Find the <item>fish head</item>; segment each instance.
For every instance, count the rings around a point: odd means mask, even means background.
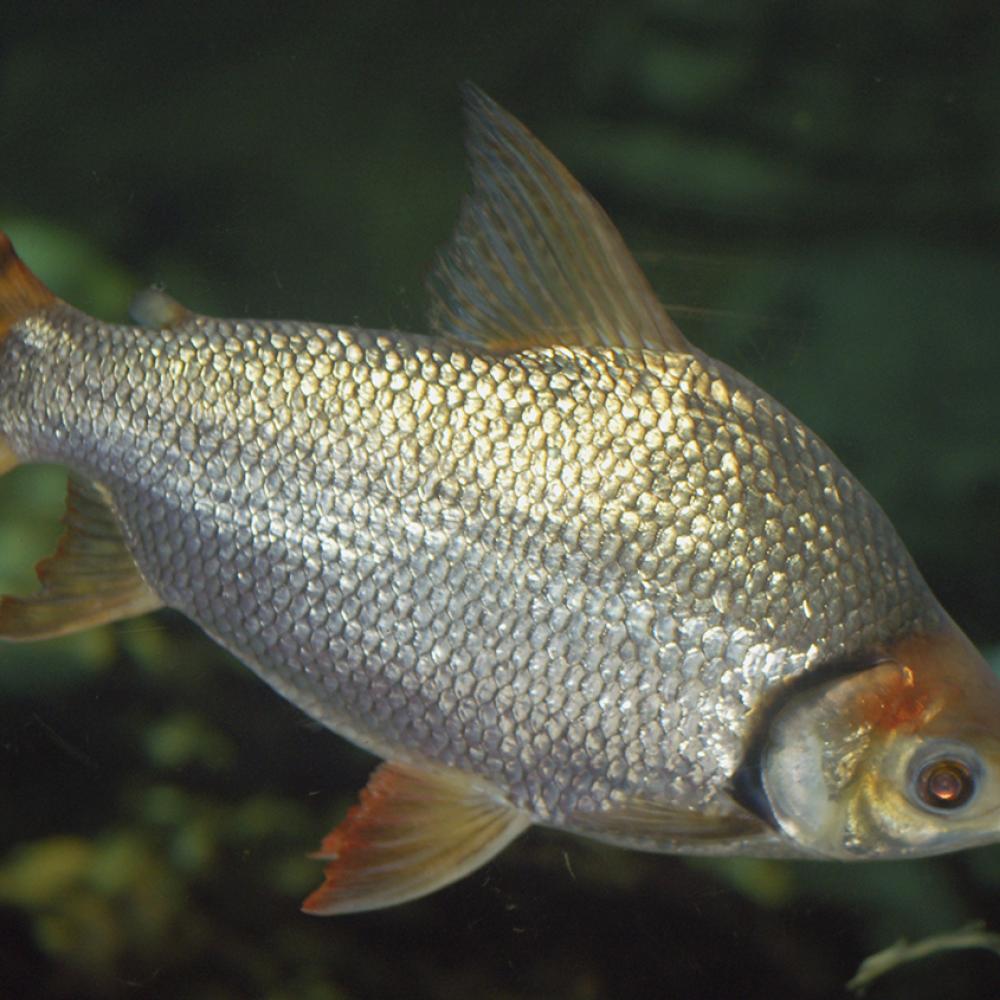
[[[803,854],[840,859],[888,858],[939,854],[1000,840],[1000,683],[968,639],[950,623],[940,632],[903,637],[864,659],[862,667],[844,668],[795,692],[776,708],[761,742],[756,762],[760,800],[774,827]]]

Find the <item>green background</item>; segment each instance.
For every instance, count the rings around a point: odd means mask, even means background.
[[[341,3],[7,3],[0,28],[0,222],[26,261],[57,293],[105,319],[122,319],[132,291],[156,281],[199,312],[309,318],[422,330],[424,280],[454,221],[466,182],[458,84],[471,78],[532,128],[604,204],[688,337],[769,389],[829,442],[887,509],[947,609],[997,664],[1000,453],[996,384],[1000,373],[1000,17],[989,3],[630,0],[619,3]],[[177,616],[167,612],[52,643],[0,649],[0,997],[356,998],[379,997],[540,997],[837,996],[863,956],[900,938],[953,929],[975,917],[1000,930],[1000,850],[990,849],[930,861],[856,866],[745,861],[705,863],[613,851],[553,832],[532,831],[485,869],[431,898],[390,911],[322,921],[300,915],[297,902],[319,881],[319,866],[306,858],[363,784],[373,760],[303,718]],[[0,586],[23,593],[56,534],[64,481],[59,469],[17,469],[0,484]],[[974,997],[1000,994],[1000,960],[984,952],[960,952],[902,969],[871,989],[879,997]]]

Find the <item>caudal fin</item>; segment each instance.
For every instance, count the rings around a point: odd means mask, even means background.
[[[54,302],[56,298],[23,263],[16,254],[9,238],[0,231],[0,341],[14,323]]]

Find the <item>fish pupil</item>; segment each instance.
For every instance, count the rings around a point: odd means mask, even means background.
[[[920,797],[928,805],[935,808],[948,810],[957,808],[968,802],[974,792],[974,782],[968,767],[960,761],[946,760],[935,762],[927,766],[920,775],[919,784]]]

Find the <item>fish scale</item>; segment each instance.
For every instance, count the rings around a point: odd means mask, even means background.
[[[0,460],[63,462],[71,471],[64,543],[40,569],[41,593],[0,603],[0,636],[37,639],[168,605],[184,613],[314,719],[386,759],[345,821],[323,841],[327,881],[305,904],[312,913],[350,912],[412,899],[473,870],[533,822],[649,850],[849,857],[928,853],[990,838],[1000,802],[990,783],[949,833],[938,791],[962,773],[977,790],[1000,754],[980,716],[1000,707],[1000,695],[981,660],[937,604],[883,512],[820,439],[763,390],[689,344],[664,313],[607,218],[543,146],[479,92],[469,92],[475,189],[437,274],[430,336],[295,322],[201,317],[154,290],[132,306],[138,325],[104,324],[56,300],[0,242]]]
[[[924,598],[921,582],[903,552],[877,563],[894,534],[872,502],[851,505],[836,458],[776,403],[699,359],[609,351],[535,351],[501,359],[467,353],[417,337],[286,323],[235,323],[197,318],[167,331],[101,326],[66,308],[48,318],[43,355],[19,358],[10,345],[1,371],[13,374],[35,365],[39,389],[16,437],[32,435],[33,457],[65,463],[105,488],[144,578],[163,602],[187,614],[309,714],[381,755],[472,768],[535,816],[569,825],[583,804],[658,787],[667,773],[691,805],[719,798],[742,751],[743,698],[812,659],[830,658],[899,630]],[[58,407],[41,388],[65,385],[70,371],[91,372]],[[746,674],[744,646],[782,649]],[[753,622],[730,655],[733,622]],[[823,541],[848,535],[857,541],[846,554]],[[547,779],[530,765],[546,757]],[[663,701],[678,710],[660,719]]]

